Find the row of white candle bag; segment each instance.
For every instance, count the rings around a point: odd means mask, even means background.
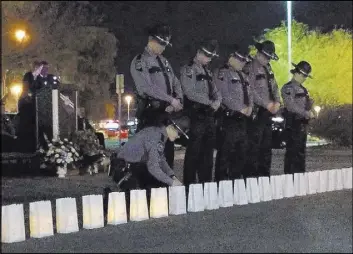
[[[223,181],[219,182],[219,186],[214,182],[202,184],[190,184],[186,206],[186,199],[185,186],[169,187],[169,191],[165,188],[157,188],[151,190],[150,208],[148,213],[146,190],[130,190],[130,221],[139,221],[173,215],[185,214],[187,212],[197,212],[217,209],[221,207],[229,207],[235,205],[246,205],[246,204],[305,195],[352,188],[352,168],[330,170],[283,175],[255,178]],[[14,204],[2,207],[2,243],[8,243],[25,241],[25,229],[23,204]],[[30,203],[29,217],[30,237],[40,238],[54,235],[51,201],[40,201]],[[79,231],[76,201],[76,198],[62,198],[56,200],[56,232],[65,234]],[[82,197],[83,229],[91,229],[104,227],[103,200],[102,195],[90,195]],[[107,223],[113,225],[127,223],[125,192],[113,192],[109,194],[108,205]]]

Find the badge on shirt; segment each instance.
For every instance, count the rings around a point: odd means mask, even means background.
[[[157,151],[158,151],[160,155],[164,154],[164,143],[160,142],[157,144]]]
[[[142,64],[141,57],[137,57],[136,59],[135,66],[136,70],[141,71],[142,71]]]
[[[285,94],[290,95],[291,94],[291,90],[293,90],[289,87],[285,89],[284,92]]]

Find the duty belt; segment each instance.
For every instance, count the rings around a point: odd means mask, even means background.
[[[245,115],[237,111],[229,109],[224,109],[223,111],[223,115],[227,118],[239,119],[243,119],[248,118]]]
[[[193,111],[194,113],[199,114],[206,116],[214,116],[215,112],[211,107],[197,102],[192,101],[188,99],[186,100],[185,101],[185,106]]]
[[[299,122],[303,124],[308,124],[309,122],[309,120],[295,113],[288,111],[286,107],[285,109],[284,107],[283,116],[285,119],[285,125],[287,126],[291,126],[295,122]]]

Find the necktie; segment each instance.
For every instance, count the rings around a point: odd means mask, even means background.
[[[205,66],[203,66],[203,68],[205,72],[205,74],[207,81],[209,93],[209,97],[212,101],[214,99],[213,88],[211,81],[211,77],[209,75],[207,70]]]
[[[246,106],[249,106],[249,100],[248,87],[248,83],[246,82],[245,81],[240,71],[236,71],[241,80],[243,92],[243,101]]]
[[[167,87],[167,94],[170,95],[172,94],[171,86],[170,83],[169,78],[166,71],[165,67],[162,62],[159,56],[156,57],[156,58],[161,69],[164,77],[165,78],[165,82]]]
[[[271,101],[275,101],[275,97],[273,93],[272,84],[269,72],[266,66],[264,66],[264,68],[266,75],[268,84],[268,88],[269,96]]]

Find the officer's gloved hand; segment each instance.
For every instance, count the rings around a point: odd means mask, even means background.
[[[250,107],[245,107],[247,108],[243,108],[241,111],[241,113],[247,116],[251,116],[250,115],[252,111],[252,108]]]
[[[272,102],[268,103],[266,109],[272,113],[272,112],[274,109],[274,104],[275,103]]]
[[[220,102],[218,101],[214,101],[211,103],[211,106],[216,112],[220,106]]]
[[[170,106],[166,107],[165,111],[169,113],[173,112],[174,110],[173,106],[169,105]]]
[[[276,114],[278,112],[280,105],[280,103],[276,102],[277,103],[271,102],[267,105],[267,110],[271,112],[272,114]]]
[[[306,119],[311,119],[315,118],[315,114],[311,111],[306,111]]]
[[[173,183],[172,186],[182,186],[183,185],[175,176],[171,179],[173,179]]]
[[[275,113],[277,113],[280,107],[280,103],[279,102],[275,102],[277,103],[274,103],[274,109]]]
[[[171,106],[176,110],[174,111],[178,111],[182,110],[183,107],[179,99],[177,99],[173,98],[171,102]]]

